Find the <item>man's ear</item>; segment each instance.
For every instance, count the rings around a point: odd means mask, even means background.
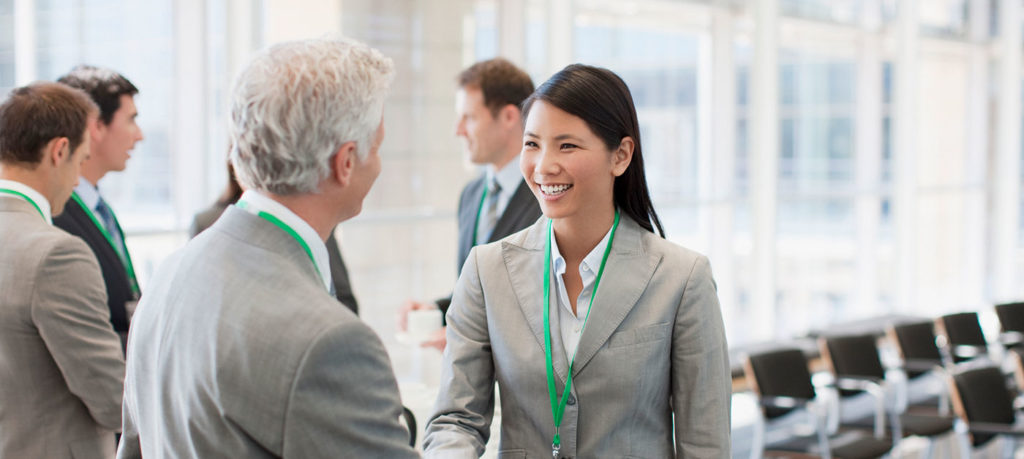
[[[71,153],[69,141],[66,137],[57,137],[50,140],[44,147],[44,161],[49,161],[51,165],[58,166],[67,161],[70,157]]]
[[[358,160],[356,144],[353,140],[343,144],[332,157],[331,162],[331,170],[333,178],[343,187],[347,186],[350,183],[354,169]]]
[[[612,170],[614,176],[621,176],[626,170],[631,162],[634,146],[634,142],[632,138],[627,136],[622,138],[618,147],[612,154],[613,167]]]
[[[104,138],[108,130],[108,126],[101,120],[98,118],[89,123],[88,130],[88,134],[92,141],[99,142]]]
[[[521,113],[518,107],[509,103],[503,107],[498,113],[497,119],[504,125],[507,125],[520,122],[521,118]]]

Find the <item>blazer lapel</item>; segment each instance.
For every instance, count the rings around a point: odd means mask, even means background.
[[[641,240],[644,230],[629,217],[625,215],[622,219],[612,244],[612,248],[592,307],[591,316],[596,319],[587,323],[578,345],[573,370],[574,378],[582,370],[620,325],[646,289],[655,269],[660,262],[660,256],[646,254]]]
[[[502,244],[502,252],[509,276],[509,280],[519,305],[529,327],[542,351],[545,347],[544,338],[543,295],[544,251],[547,219],[540,219],[528,229],[521,245],[510,241]],[[568,373],[568,362],[560,342],[558,331],[557,300],[554,287],[550,293],[552,336],[552,359],[554,369],[560,381],[566,381]]]

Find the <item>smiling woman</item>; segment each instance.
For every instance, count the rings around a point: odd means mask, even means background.
[[[426,457],[483,454],[493,411],[495,381],[500,387],[502,415],[500,455],[593,457],[597,455],[643,457],[730,457],[729,409],[731,392],[725,334],[707,257],[669,242],[653,232],[662,229],[646,188],[636,115],[628,87],[615,73],[599,68],[573,64],[553,76],[524,103],[525,129],[521,169],[546,218],[504,240],[473,248],[460,277],[448,315],[448,345],[435,414],[429,422],[424,443]]]

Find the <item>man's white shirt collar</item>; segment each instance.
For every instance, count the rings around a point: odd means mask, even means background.
[[[307,245],[311,250],[315,264],[326,289],[330,292],[332,285],[332,280],[327,249],[325,244],[316,231],[305,221],[285,206],[254,190],[246,190],[239,200],[246,202],[245,210],[255,215],[262,211],[272,215],[291,227]]]
[[[20,182],[0,179],[0,188],[4,188],[24,194],[33,202],[38,206],[48,224],[52,225],[51,207],[49,201],[40,193],[36,190]],[[17,197],[10,195],[4,195],[6,196]]]
[[[100,195],[97,187],[93,185],[87,180],[84,178],[80,178],[78,184],[75,188],[74,191],[89,210],[94,211],[100,199]]]
[[[508,204],[523,178],[519,165],[520,163],[518,156],[499,170],[497,170],[492,166],[486,167],[484,187],[488,187],[492,179],[496,179],[501,188],[498,198],[497,208],[497,212],[499,216],[503,214]]]

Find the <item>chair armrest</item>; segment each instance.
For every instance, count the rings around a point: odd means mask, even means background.
[[[782,396],[761,396],[759,400],[760,405],[765,407],[780,408],[792,408],[805,407],[811,400],[806,399]]]
[[[972,422],[967,424],[969,432],[974,433],[1005,435],[1024,437],[1024,426],[1012,424],[986,423],[978,422]]]
[[[1000,333],[997,339],[1000,344],[1007,346],[1017,344],[1024,342],[1024,336],[1021,332],[1015,331],[1005,331]]]
[[[874,421],[874,434],[876,438],[883,438],[885,430],[886,398],[885,383],[884,379],[868,377],[840,376],[834,381],[837,388],[849,390],[860,390],[865,392],[872,396],[875,400]]]
[[[902,368],[906,371],[919,371],[923,372],[932,371],[938,371],[944,369],[940,361],[936,361],[924,359],[908,359],[903,362]]]
[[[858,390],[870,392],[879,391],[883,390],[884,379],[880,378],[855,376],[838,376],[835,381],[835,386],[840,389],[849,390]]]
[[[965,358],[972,358],[985,355],[987,354],[986,346],[978,345],[956,345],[951,348],[953,355]]]

